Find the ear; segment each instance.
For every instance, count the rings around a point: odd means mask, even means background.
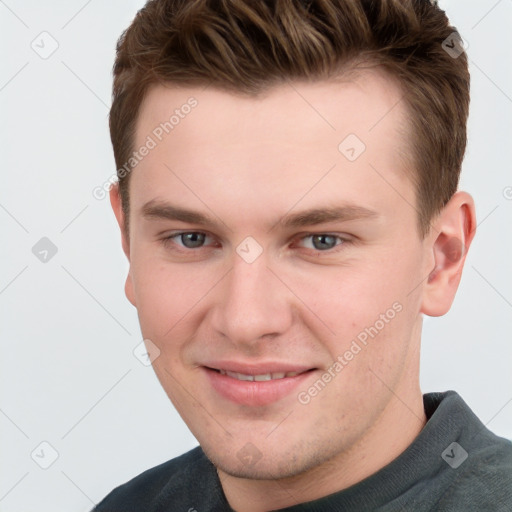
[[[110,202],[121,232],[122,246],[124,252],[130,264],[128,275],[125,284],[125,292],[126,296],[131,303],[136,306],[133,286],[131,262],[130,257],[130,244],[125,221],[125,215],[122,207],[122,203],[119,188],[119,184],[117,182],[111,186],[109,194],[110,194]]]
[[[467,252],[475,234],[476,226],[475,206],[472,198],[467,192],[456,192],[440,213],[431,229],[431,235],[427,237],[428,250],[434,262],[434,266],[425,285],[421,309],[422,313],[431,316],[442,316],[448,312],[452,304],[459,285]]]
[[[118,182],[111,185],[109,193],[110,197],[110,202],[115,216],[121,232],[122,242],[122,247],[126,256],[130,261],[130,254],[129,247],[128,234],[126,231],[125,217],[122,205],[121,197]]]

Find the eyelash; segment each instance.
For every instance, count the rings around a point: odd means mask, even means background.
[[[208,238],[214,238],[207,233],[200,231],[181,231],[170,234],[161,240],[165,247],[169,247],[171,244],[174,245],[173,250],[190,253],[207,248],[207,246],[203,246],[196,248],[188,248],[175,243],[174,240],[180,236],[186,234],[200,234],[204,235]],[[324,253],[329,254],[335,253],[343,249],[348,244],[354,242],[350,238],[346,238],[335,234],[323,232],[316,233],[311,233],[301,236],[299,240],[302,241],[308,238],[321,235],[333,237],[340,241],[332,249],[320,250],[312,248],[304,248],[313,251],[319,255]]]

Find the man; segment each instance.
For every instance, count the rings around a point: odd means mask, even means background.
[[[456,392],[422,394],[418,383],[422,316],[443,316],[451,306],[476,225],[472,196],[456,189],[465,148],[470,76],[460,37],[436,4],[412,0],[258,1],[154,0],[147,3],[118,42],[110,125],[119,181],[111,190],[111,202],[121,230],[123,247],[130,264],[125,293],[137,310],[146,346],[160,383],[201,446],[146,472],[114,490],[97,506],[96,511],[230,510],[252,512],[275,510],[512,510],[512,445],[487,430]]]

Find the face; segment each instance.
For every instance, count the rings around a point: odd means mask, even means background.
[[[282,85],[257,98],[240,97],[216,89],[157,87],[151,89],[140,111],[135,146],[152,145],[130,175],[129,273],[126,294],[137,309],[143,335],[155,357],[153,367],[165,391],[211,460],[226,474],[258,479],[294,476],[352,449],[387,416],[394,396],[406,398],[419,387],[417,366],[423,282],[433,265],[417,228],[416,197],[403,156],[407,123],[399,88],[381,73],[370,72],[350,80]],[[161,126],[174,115],[172,129]]]

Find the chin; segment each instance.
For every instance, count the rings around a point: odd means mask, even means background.
[[[325,461],[322,457],[317,454],[307,457],[297,457],[297,450],[290,448],[279,454],[272,450],[270,455],[266,455],[262,452],[257,451],[251,443],[247,443],[238,453],[219,453],[214,449],[202,447],[209,460],[221,471],[233,477],[240,478],[258,480],[274,480],[294,477],[306,472]],[[289,454],[296,452],[293,456]],[[252,459],[247,457],[252,455]]]

